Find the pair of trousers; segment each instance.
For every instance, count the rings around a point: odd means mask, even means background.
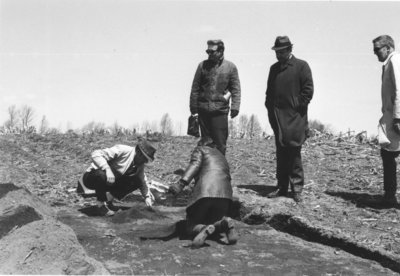
[[[224,155],[226,151],[226,146],[228,135],[228,114],[214,114],[199,112],[199,126],[200,124],[201,137],[211,137],[215,144],[217,149]]]
[[[384,189],[385,195],[390,196],[395,196],[397,189],[397,174],[396,176],[397,166],[396,157],[398,157],[400,153],[400,151],[397,151],[393,152],[382,149],[381,150],[381,156],[383,163],[383,171],[384,185]]]
[[[83,181],[85,185],[90,189],[95,190],[97,199],[99,201],[107,201],[106,192],[110,192],[112,196],[118,199],[122,199],[123,197],[141,187],[139,182],[137,176],[126,176],[116,177],[114,184],[107,183],[107,179],[106,172],[100,169],[96,169],[89,172],[86,172],[83,176]]]
[[[283,193],[287,193],[290,183],[291,190],[296,193],[301,193],[304,185],[304,174],[301,155],[301,146],[297,147],[284,147],[276,140],[276,154],[277,162],[276,177],[278,181],[278,187]]]
[[[202,230],[204,226],[208,225],[213,224],[221,220],[224,216],[228,216],[231,204],[231,199],[225,198],[202,198],[197,201],[186,210],[187,215],[186,218],[186,224],[187,222],[186,230],[187,234],[193,238]]]

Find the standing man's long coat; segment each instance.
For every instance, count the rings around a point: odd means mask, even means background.
[[[306,138],[306,133],[308,130],[308,119],[307,117],[308,105],[312,98],[313,94],[313,83],[311,70],[307,62],[296,58],[293,55],[282,69],[279,61],[271,66],[268,81],[265,106],[267,107],[269,120],[275,135],[281,146],[297,147],[302,145]]]

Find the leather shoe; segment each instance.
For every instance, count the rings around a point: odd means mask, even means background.
[[[275,191],[268,194],[267,197],[270,198],[275,198],[283,196],[287,196],[287,193],[282,191],[282,190],[279,189]]]
[[[301,193],[298,192],[294,192],[293,194],[293,198],[296,203],[301,203],[303,200]]]

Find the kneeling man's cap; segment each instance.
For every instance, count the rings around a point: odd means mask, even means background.
[[[154,155],[156,151],[156,150],[147,140],[143,139],[141,139],[138,143],[137,145],[145,157],[151,162],[154,160]]]

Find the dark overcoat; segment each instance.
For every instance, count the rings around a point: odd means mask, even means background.
[[[307,62],[296,58],[293,56],[288,60],[287,64],[283,66],[278,62],[272,65],[270,69],[268,80],[265,105],[268,111],[268,118],[275,135],[278,143],[282,146],[298,147],[304,143],[308,129],[308,116],[307,118],[308,107],[313,95],[313,82],[311,70]]]
[[[181,178],[189,184],[194,177],[195,181],[195,185],[187,207],[189,208],[195,202],[202,198],[223,198],[232,199],[232,191],[230,171],[228,163],[225,157],[218,149],[207,146],[197,146],[192,153],[190,162],[183,175]]]

